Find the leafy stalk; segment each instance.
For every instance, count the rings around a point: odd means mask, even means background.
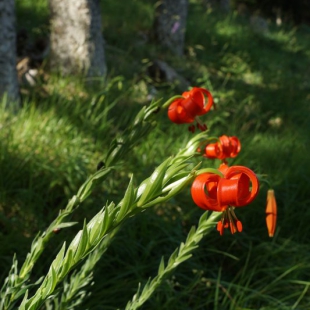
[[[184,162],[195,154],[201,138],[207,134],[202,133],[191,140],[185,148],[177,154],[175,158],[166,161],[156,169],[152,176],[143,182],[138,189],[134,189],[131,180],[123,200],[116,206],[112,203],[104,208],[98,215],[106,227],[100,230],[101,239],[88,240],[90,226],[84,226],[84,228],[71,244],[65,256],[65,244],[62,251],[52,265],[49,273],[40,286],[44,289],[27,303],[32,305],[41,304],[49,295],[49,291],[53,292],[57,283],[64,280],[67,273],[75,267],[76,263],[85,257],[98,246],[101,241],[127,217],[155,204],[168,200],[175,195],[192,180],[195,174],[181,171],[188,165]],[[18,273],[16,260],[14,261],[15,267],[11,271],[10,280],[6,280],[0,292],[1,300],[0,309],[10,310],[16,302],[31,286],[28,281],[34,265],[44,250],[47,243],[54,234],[55,230],[76,224],[72,222],[65,222],[66,218],[90,195],[95,184],[103,181],[113,169],[113,165],[123,158],[139,141],[148,134],[155,124],[152,118],[159,108],[159,101],[153,103],[148,107],[143,107],[136,117],[132,125],[123,134],[121,138],[113,140],[105,158],[105,167],[94,174],[81,186],[77,194],[72,197],[65,209],[61,211],[45,232],[35,238],[24,263]],[[60,269],[56,266],[61,257],[66,261],[66,267]],[[60,272],[58,280],[54,283],[56,273]],[[71,261],[73,253],[79,259]],[[77,252],[74,243],[80,244]],[[23,304],[26,305],[27,298],[25,294]],[[117,218],[115,225],[109,225]],[[115,219],[110,221],[110,217]]]
[[[20,292],[25,292],[31,285],[27,283],[29,279],[32,270],[35,264],[41,255],[50,239],[54,236],[54,231],[63,228],[69,227],[77,223],[74,222],[67,222],[65,221],[91,193],[95,185],[105,179],[113,169],[112,165],[121,160],[124,155],[128,154],[129,150],[145,137],[156,124],[151,120],[154,113],[159,107],[159,100],[147,107],[143,107],[134,120],[133,125],[128,128],[123,134],[122,138],[116,139],[112,142],[105,159],[105,167],[101,169],[89,177],[87,181],[80,187],[77,194],[70,199],[64,210],[60,210],[58,215],[44,232],[36,236],[32,243],[30,251],[27,255],[25,261],[18,273],[17,260],[13,260],[13,266],[8,277],[0,290],[0,295],[1,301],[0,306],[0,310],[8,310],[12,308],[17,300],[22,296]]]
[[[156,168],[152,175],[141,183],[139,187],[134,188],[133,183],[133,176],[130,181],[123,199],[116,206],[113,202],[106,206],[89,221],[89,223],[84,225],[83,230],[80,230],[67,249],[65,243],[50,267],[49,271],[35,294],[30,298],[26,295],[20,307],[21,310],[31,310],[38,309],[46,299],[52,295],[57,285],[64,280],[68,273],[72,270],[100,244],[102,240],[123,222],[127,218],[141,212],[147,208],[154,205],[168,200],[176,195],[192,182],[198,173],[196,169],[189,169],[187,164],[185,168],[185,156],[181,153],[174,158],[169,158]],[[187,161],[193,156],[187,156]],[[181,170],[186,171],[178,174]]]
[[[113,237],[117,231],[117,228],[104,238],[100,245],[88,256],[79,271],[75,270],[69,281],[68,280],[64,280],[61,296],[53,299],[54,308],[62,310],[69,309],[74,309],[74,307],[82,303],[83,299],[87,295],[86,286],[93,280],[93,269],[100,258],[105,252]],[[166,183],[167,179],[171,180],[180,178],[180,172],[189,165],[184,158],[186,156],[191,156],[195,153],[198,143],[201,143],[201,140],[206,138],[206,134],[201,134],[189,141],[185,148],[178,153],[176,157],[171,159],[171,162],[175,161],[179,163],[177,169],[169,169],[167,170],[164,178]],[[125,206],[121,208],[118,216],[119,219],[123,219],[126,215],[134,194],[132,178],[120,204]],[[164,191],[167,192],[177,185],[174,183],[169,184],[171,185],[165,187]],[[139,188],[140,192],[142,190],[147,182],[151,182],[149,177]],[[155,172],[152,176],[154,180],[158,172]],[[158,197],[156,201],[158,201],[163,198]],[[201,173],[203,169],[198,172]],[[183,181],[180,179],[179,183]],[[50,304],[52,302],[46,301]]]
[[[212,230],[216,223],[216,221],[220,216],[221,213],[217,212],[213,212],[207,219],[208,212],[205,212],[201,217],[197,229],[193,226],[188,234],[186,241],[181,243],[180,247],[176,248],[170,257],[166,266],[165,267],[164,259],[162,258],[159,266],[158,273],[152,280],[150,278],[144,286],[142,290],[140,284],[139,285],[137,292],[133,297],[132,300],[127,303],[126,310],[135,310],[142,306],[151,296],[154,292],[161,284],[171,273],[178,265],[187,260],[192,256],[192,252],[196,249],[203,236],[207,234]]]
[[[93,271],[95,266],[102,256],[105,253],[118,230],[118,227],[105,237],[95,250],[90,253],[87,258],[84,262],[79,270],[75,270],[72,274],[69,279],[64,280],[63,289],[59,297],[53,299],[54,308],[52,309],[67,310],[73,309],[82,303],[84,299],[89,293],[87,289],[89,285],[93,280]]]

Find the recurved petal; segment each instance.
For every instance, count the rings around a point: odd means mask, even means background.
[[[221,153],[221,150],[219,146],[219,143],[211,143],[206,146],[205,151],[204,157],[211,158],[209,159],[214,159],[219,157]]]
[[[180,98],[182,99],[178,99],[171,103],[171,104],[168,109],[168,116],[171,121],[177,124],[190,123],[194,122],[194,118],[190,116],[184,108],[182,102],[183,104],[184,99]]]
[[[237,156],[241,149],[241,145],[240,140],[235,136],[231,136],[233,137],[229,137],[230,142],[231,146],[231,150],[230,157],[234,158],[235,157]]]
[[[203,110],[200,115],[207,113],[211,108],[214,102],[213,103],[213,98],[211,94],[207,89],[201,88],[196,88],[203,94],[204,98],[204,105]],[[207,102],[206,100],[207,97]]]
[[[255,173],[250,169],[246,167],[242,166],[231,166],[225,171],[224,175],[226,179],[239,179],[242,175],[242,179],[238,186],[239,188],[240,193],[237,197],[236,205],[235,203],[234,205],[235,207],[239,207],[244,206],[252,202],[256,197],[258,193],[259,189],[259,184],[258,179]],[[250,185],[251,183],[251,189],[249,192]]]
[[[208,112],[211,108],[213,104],[213,98],[210,92],[204,88],[194,87],[189,91],[185,92],[183,92],[182,96],[187,99],[191,99],[190,100],[192,107],[192,109],[195,109],[195,116],[200,115],[202,115]]]
[[[214,174],[208,173],[204,173],[197,176],[193,183],[191,187],[191,194],[192,198],[196,205],[203,209],[207,210],[218,211],[222,211],[223,206],[219,205],[217,198],[216,199],[217,183],[219,182],[220,176]]]

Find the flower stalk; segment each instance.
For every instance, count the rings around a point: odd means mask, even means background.
[[[123,199],[116,205],[112,202],[108,204],[87,223],[84,226],[75,237],[67,249],[65,242],[60,251],[55,259],[52,263],[48,273],[35,294],[30,299],[26,293],[19,310],[34,310],[39,308],[53,293],[57,285],[64,280],[68,273],[72,270],[85,258],[115,229],[127,218],[135,215],[156,204],[164,202],[175,196],[191,183],[199,173],[196,167],[191,170],[189,160],[195,155],[181,150],[175,157],[166,159],[163,163],[156,168],[151,176],[142,182],[138,187],[134,188],[133,184],[134,182],[133,175],[129,183]],[[189,142],[191,149],[195,151],[201,141],[196,138]],[[87,191],[89,187],[85,185],[85,191]],[[85,192],[82,189],[81,193]]]
[[[215,225],[221,214],[218,212],[212,212],[208,218],[208,212],[205,212],[201,217],[198,224],[197,229],[193,226],[188,234],[186,241],[181,243],[180,247],[176,248],[170,257],[166,265],[163,258],[162,258],[158,269],[158,273],[153,279],[149,279],[142,289],[140,283],[137,292],[133,297],[131,301],[128,302],[126,306],[126,310],[135,310],[141,307],[151,296],[155,291],[171,273],[175,269],[183,262],[187,260],[192,256],[192,252],[197,248],[199,243],[204,236],[211,232]]]
[[[0,291],[0,310],[10,310],[21,296],[20,292],[25,292],[27,288],[33,286],[33,284],[28,284],[29,277],[35,264],[43,252],[50,239],[55,235],[55,231],[75,225],[77,222],[66,222],[67,219],[92,192],[96,185],[103,182],[114,168],[112,165],[116,164],[120,160],[152,130],[156,124],[153,119],[154,112],[159,108],[160,100],[152,103],[147,107],[143,107],[139,112],[135,118],[132,125],[124,132],[121,138],[114,139],[111,144],[105,158],[105,166],[100,169],[89,177],[79,189],[77,193],[69,201],[65,209],[61,210],[57,216],[43,233],[37,235],[33,241],[29,252],[24,262],[19,271],[17,267],[17,260],[12,261],[15,268],[11,269],[10,281],[6,280]]]

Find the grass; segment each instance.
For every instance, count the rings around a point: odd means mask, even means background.
[[[90,173],[94,172],[113,137],[124,129],[140,106],[148,103],[147,95],[152,87],[157,87],[156,98],[167,98],[177,93],[172,86],[154,84],[146,74],[146,64],[156,58],[163,59],[176,68],[191,84],[209,88],[214,95],[217,109],[205,117],[212,135],[237,135],[242,143],[242,153],[229,164],[243,164],[268,177],[276,191],[279,213],[277,235],[272,239],[268,238],[265,226],[264,212],[266,185],[252,205],[236,212],[244,224],[244,231],[239,235],[219,237],[215,231],[202,241],[192,258],[180,266],[144,306],[149,309],[308,309],[309,301],[310,256],[309,237],[310,202],[308,191],[310,186],[309,139],[309,92],[310,32],[308,27],[275,26],[271,21],[269,33],[262,35],[252,32],[247,17],[207,10],[199,1],[192,1],[189,8],[185,57],[177,58],[148,41],[141,44],[141,37],[150,35],[154,1],[136,1],[126,3],[126,11],[114,1],[106,1],[102,8],[109,76],[100,89],[88,90],[78,78],[67,79],[57,76],[50,76],[35,89],[28,90],[22,110],[13,117],[2,109],[0,116],[0,171],[0,260],[1,280],[5,277],[15,252],[20,263],[26,254],[32,239],[38,231],[44,229]],[[192,202],[188,191],[168,202],[127,221],[115,238],[104,258],[98,264],[90,296],[79,309],[110,309],[123,308],[135,292],[139,282],[145,283],[149,277],[155,276],[161,256],[167,257],[186,236],[191,226],[196,224],[201,212]],[[185,144],[190,136],[185,127],[172,126],[164,115],[158,119],[158,125],[141,146],[132,150],[121,169],[105,182],[73,217],[81,223],[96,213],[106,200],[120,201],[132,171],[140,181],[151,173],[154,167]],[[17,26],[27,28],[35,38],[46,31],[48,11],[45,1],[28,1],[17,1]],[[59,243],[77,230],[73,227],[57,235],[38,264],[34,279],[47,269]],[[215,167],[218,163],[205,161],[202,165]]]

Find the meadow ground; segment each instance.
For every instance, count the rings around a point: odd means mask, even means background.
[[[107,79],[90,89],[78,77],[64,78],[48,73],[47,64],[43,64],[44,73],[35,88],[23,88],[24,107],[15,116],[2,109],[0,115],[0,277],[2,283],[11,265],[13,254],[22,262],[30,246],[32,238],[52,220],[102,159],[112,139],[124,130],[141,107],[150,103],[149,95],[156,88],[155,99],[167,98],[180,93],[177,85],[154,81],[147,75],[147,66],[155,59],[162,59],[175,68],[191,85],[209,88],[215,98],[216,108],[205,117],[211,136],[236,135],[241,140],[242,150],[239,156],[228,163],[249,166],[258,174],[266,177],[275,190],[278,204],[278,226],[274,238],[269,238],[265,225],[265,203],[267,186],[262,184],[259,196],[250,206],[236,211],[243,223],[244,231],[240,234],[219,236],[216,230],[203,239],[191,259],[183,263],[155,293],[144,307],[148,309],[309,309],[310,297],[308,290],[310,283],[310,207],[309,117],[310,85],[310,27],[286,25],[279,27],[270,20],[268,33],[256,34],[249,25],[249,18],[232,13],[226,14],[206,9],[199,1],[191,1],[186,32],[186,48],[184,57],[176,57],[145,39],[151,31],[154,1],[126,1],[126,11],[117,1],[107,0],[102,7],[104,32],[109,73]],[[79,309],[109,309],[124,308],[138,287],[156,274],[161,257],[167,257],[184,240],[192,225],[196,225],[202,210],[194,205],[188,190],[166,203],[155,207],[127,221],[121,228],[110,247],[95,269],[94,285],[89,288],[91,293]],[[46,271],[64,239],[69,240],[81,228],[84,218],[89,219],[108,201],[118,202],[123,196],[131,173],[140,181],[149,176],[157,165],[183,147],[192,134],[185,127],[171,124],[165,114],[159,114],[155,128],[140,146],[133,149],[113,175],[98,188],[73,217],[79,224],[56,235],[37,264],[32,281]],[[48,34],[48,13],[45,1],[17,0],[17,26],[28,29],[31,39]],[[218,167],[219,161],[203,160],[204,167]]]

